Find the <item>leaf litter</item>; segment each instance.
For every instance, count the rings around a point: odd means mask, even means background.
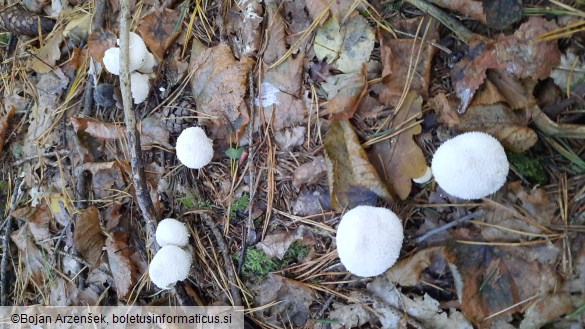
[[[552,139],[538,111],[562,131],[564,122],[583,125],[581,67],[577,35],[559,41],[542,36],[564,25],[564,12],[542,15],[539,7],[523,8],[533,16],[519,19],[517,1],[431,1],[465,17],[465,25],[476,33],[468,40],[457,40],[460,30],[435,11],[413,10],[422,0],[403,2],[249,0],[215,6],[203,1],[158,4],[149,0],[132,7],[133,23],[160,65],[150,76],[154,91],[145,104],[134,107],[143,150],[145,192],[132,184],[131,151],[122,112],[113,106],[114,98],[97,107],[87,103],[97,93],[86,85],[88,78],[115,93],[120,81],[97,67],[106,49],[116,44],[118,3],[110,2],[104,26],[94,26],[95,8],[71,1],[58,19],[57,30],[39,39],[20,40],[12,55],[2,48],[6,81],[1,86],[5,101],[1,131],[5,142],[0,197],[14,220],[6,234],[12,245],[5,271],[16,288],[7,297],[12,304],[49,303],[53,305],[171,303],[183,291],[203,305],[229,304],[243,299],[252,311],[245,316],[263,326],[338,328],[347,327],[521,328],[578,326],[583,319],[583,193],[579,162],[584,146],[579,134]],[[450,198],[433,182],[412,185],[412,179],[422,175],[439,144],[463,131],[484,131],[498,138],[505,147],[512,165],[506,186],[486,199],[464,202]],[[361,279],[347,273],[336,255],[335,228],[343,212],[362,204],[390,207],[404,219],[405,239],[399,262],[377,278]],[[157,219],[173,216],[186,224],[192,234],[189,247],[196,254],[190,278],[171,291],[158,291],[147,280],[149,238],[137,205],[150,196]],[[178,163],[172,149],[182,128],[201,125],[212,139],[216,150],[212,164],[200,170],[189,170]],[[22,177],[27,192],[19,204],[9,205],[11,184]],[[525,159],[537,159],[544,179],[535,180]]]

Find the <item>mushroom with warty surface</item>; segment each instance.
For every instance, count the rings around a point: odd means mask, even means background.
[[[212,140],[208,138],[204,130],[200,127],[190,127],[183,130],[177,139],[176,148],[177,157],[182,164],[189,168],[195,169],[199,169],[210,163],[213,157],[213,145]]]
[[[482,132],[468,132],[457,136],[443,143],[436,151],[431,164],[432,172],[438,185],[446,192],[453,196],[467,200],[482,198],[497,191],[504,185],[509,169],[509,164],[504,149],[497,139],[490,135]]]
[[[403,241],[403,228],[400,220],[396,214],[390,210],[385,208],[368,206],[359,206],[350,210],[343,216],[337,229],[336,240],[338,254],[342,263],[348,271],[356,275],[364,277],[376,276],[383,273],[395,263],[399,256]]]
[[[173,286],[178,281],[184,280],[189,276],[192,259],[191,254],[177,246],[173,245],[165,245],[155,255],[152,260],[149,267],[149,275],[154,284],[161,289],[167,289]]]
[[[187,228],[184,224],[177,220],[172,218],[166,218],[159,222],[157,226],[155,235],[157,243],[162,247],[168,245],[174,245],[180,247],[186,247],[189,241],[189,233]]]

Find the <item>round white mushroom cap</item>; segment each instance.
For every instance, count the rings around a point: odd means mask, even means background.
[[[130,74],[131,84],[131,93],[135,104],[139,104],[143,102],[147,99],[150,90],[149,77],[147,74],[137,73],[139,72],[134,72]]]
[[[148,51],[146,46],[142,38],[137,34],[133,32],[129,32],[129,66],[130,72],[138,70],[143,64],[147,57]]]
[[[497,139],[488,134],[481,132],[469,132],[457,136],[443,143],[436,151],[433,158],[431,168],[436,181],[441,188],[452,196],[467,200],[482,198],[497,191],[504,185],[509,169],[509,164],[504,149]]]
[[[149,266],[149,275],[154,284],[161,289],[167,289],[173,286],[178,281],[185,280],[189,275],[192,258],[190,253],[174,245],[168,245],[163,247],[156,253]]]
[[[199,169],[210,163],[213,157],[213,147],[212,140],[208,138],[203,129],[199,127],[190,127],[183,130],[177,139],[176,148],[177,157],[182,164],[189,168],[195,169]]]
[[[107,49],[104,54],[103,61],[105,67],[108,72],[115,75],[119,75],[120,73],[120,66],[119,62],[120,56],[120,49],[117,47],[114,47]]]
[[[144,73],[151,73],[153,72],[153,68],[157,65],[157,62],[153,54],[149,52],[147,52],[145,57],[141,65],[138,69],[139,72]]]
[[[383,273],[395,263],[399,256],[403,241],[403,228],[400,220],[395,213],[386,208],[367,206],[359,206],[347,212],[343,217],[337,229],[336,240],[338,254],[342,263],[348,271],[356,275],[364,277],[376,276]]]
[[[159,222],[155,234],[157,243],[162,247],[168,245],[174,245],[180,247],[184,247],[188,245],[189,239],[189,233],[187,227],[182,223],[175,219],[171,218],[166,218]]]

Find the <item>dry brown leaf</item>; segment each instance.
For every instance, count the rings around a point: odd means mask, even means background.
[[[128,236],[119,231],[118,231],[108,236],[105,243],[109,264],[114,280],[117,294],[119,299],[123,299],[130,291],[131,288],[136,281],[137,272],[136,274],[135,264],[131,261],[131,257],[134,252],[134,250],[127,245]]]
[[[530,306],[524,314],[524,318],[519,326],[520,329],[537,328],[543,328],[549,323],[558,320],[563,316],[573,312],[575,308],[572,301],[572,297],[570,294],[563,292],[558,292],[556,293],[552,293],[547,295]]]
[[[315,184],[320,181],[322,177],[326,174],[327,168],[324,156],[318,156],[310,162],[304,164],[296,168],[293,175],[293,186],[298,189],[305,185]]]
[[[326,81],[322,86],[327,93],[328,102],[326,104],[332,120],[347,120],[353,117],[359,106],[360,100],[364,97],[367,92],[367,87],[366,66],[364,65],[362,70],[345,74],[340,74],[327,77]]]
[[[11,238],[19,250],[19,258],[23,263],[26,273],[35,283],[39,287],[44,286],[44,281],[48,276],[45,272],[47,260],[41,251],[32,240],[29,225],[27,222],[16,231],[11,234]],[[24,278],[20,279],[24,281]]]
[[[36,107],[33,107],[29,116],[29,125],[26,136],[24,140],[23,150],[24,156],[38,156],[39,153],[43,153],[45,148],[59,143],[59,134],[57,130],[53,129],[55,125],[54,119],[57,117],[53,114],[59,106],[59,101],[65,89],[67,88],[69,81],[68,77],[59,69],[55,69],[50,73],[38,75],[38,81],[36,85],[36,93],[30,96],[37,100]]]
[[[275,3],[269,1],[266,8],[266,16],[270,25],[266,43],[266,48],[263,58],[263,81],[260,88],[263,114],[256,116],[254,127],[257,131],[261,124],[270,121],[275,129],[279,130],[296,125],[306,117],[307,111],[302,95],[304,52],[290,56],[280,65],[270,69],[270,65],[283,56],[288,50],[285,40],[286,34],[285,23]],[[256,103],[259,107],[260,102],[256,99]]]
[[[149,149],[156,145],[159,145],[172,150],[173,146],[169,144],[170,133],[158,119],[156,116],[152,115],[141,121],[140,125],[140,129],[141,145],[142,149]]]
[[[475,97],[472,104],[465,113],[461,115],[456,112],[454,105],[442,96],[438,96],[430,102],[430,106],[436,109],[439,113],[440,121],[447,124],[449,127],[461,131],[483,131],[493,136],[499,140],[505,148],[515,152],[524,152],[534,145],[538,139],[538,135],[531,128],[527,127],[528,122],[522,115],[512,110],[505,104],[500,101],[502,96],[493,96],[494,89],[491,82],[487,80]],[[488,104],[493,103],[490,105],[475,105],[476,102]],[[487,94],[492,96],[483,96]]]
[[[116,46],[117,39],[116,35],[109,31],[103,31],[102,29],[98,29],[90,34],[88,41],[88,50],[93,59],[99,62],[102,62],[105,52],[108,49]]]
[[[181,30],[182,24],[179,20],[181,15],[179,11],[166,8],[162,8],[161,10],[156,10],[148,14],[140,19],[137,31],[141,36],[143,38],[146,45],[156,58],[159,63],[164,60],[164,56],[167,50],[178,36]]]
[[[536,188],[528,190],[524,187],[522,185],[521,181],[516,181],[507,184],[507,189],[513,193],[515,197],[511,200],[519,199],[522,208],[529,214],[536,219],[538,223],[546,226],[557,225],[562,225],[561,219],[556,216],[559,206],[555,197],[551,198],[544,188]]]
[[[110,162],[87,162],[83,164],[83,170],[89,170],[92,174],[92,178],[91,182],[92,190],[94,194],[94,198],[103,200],[119,193],[117,191],[125,190],[126,186],[126,177],[124,174],[126,173],[126,169],[123,163],[116,161],[112,161]],[[118,194],[119,201],[123,200]]]
[[[301,282],[272,274],[269,274],[267,278],[251,287],[251,289],[258,305],[266,305],[272,302],[277,302],[274,306],[260,310],[254,314],[264,321],[280,327],[282,324],[278,319],[284,319],[289,325],[291,321],[297,327],[303,326],[309,318],[309,307],[316,297],[313,291]]]
[[[91,206],[80,213],[75,225],[73,238],[75,247],[86,260],[93,266],[97,266],[101,257],[106,238],[103,234],[100,224],[98,209],[93,206]]]
[[[536,38],[540,35],[551,31],[557,28],[556,24],[543,18],[533,16],[525,23],[520,26],[512,36],[499,36],[496,41],[488,40],[480,36],[476,36],[469,41],[470,49],[467,57],[459,62],[453,67],[451,76],[455,91],[461,102],[458,112],[463,113],[471,103],[476,91],[484,83],[487,69],[502,69],[518,78],[544,79],[549,76],[553,68],[560,63],[560,53],[556,41],[537,41]]]
[[[445,250],[445,255],[456,278],[460,276],[461,280],[455,280],[458,292],[460,292],[461,308],[468,319],[480,327],[489,327],[489,323],[495,319],[517,312],[522,312],[532,304],[524,302],[538,294],[551,292],[558,288],[559,279],[555,271],[555,265],[544,264],[538,261],[538,254],[540,249],[532,247],[515,248],[511,247],[497,247],[484,245],[450,244]],[[487,321],[483,320],[488,316],[507,309],[507,311]]]
[[[13,117],[16,111],[16,107],[12,106],[11,107],[11,108],[6,115],[1,118],[0,121],[0,154],[3,149],[6,139],[5,141],[7,134],[8,136],[8,130],[10,127],[12,120]]]
[[[196,58],[192,58],[190,63],[193,73],[191,85],[198,111],[209,117],[199,119],[199,122],[207,126],[210,130],[211,135],[215,142],[225,146],[231,142],[239,141],[249,121],[249,113],[244,99],[247,93],[247,86],[248,74],[255,62],[250,58],[245,57],[236,62],[229,47],[223,43],[205,50]]]
[[[304,245],[313,245],[315,241],[312,232],[304,226],[300,226],[292,232],[282,232],[272,233],[268,235],[260,242],[256,244],[257,248],[262,251],[270,258],[275,257],[279,259],[282,259],[292,243],[301,240]]]
[[[61,31],[52,35],[50,39],[46,40],[46,42],[43,47],[37,50],[35,56],[33,57],[31,65],[33,70],[38,73],[48,73],[52,71],[55,67],[56,62],[58,61],[61,56],[61,52],[60,45],[63,40],[63,35]]]
[[[226,21],[226,32],[233,45],[234,55],[238,58],[256,54],[259,49],[262,35],[259,29],[263,20],[263,10],[261,1],[257,0],[245,0],[237,3],[233,2],[231,10],[228,11]]]
[[[106,123],[93,118],[75,117],[71,117],[70,120],[76,133],[84,132],[96,138],[105,139],[120,139],[124,137],[125,129],[121,126],[116,124]]]
[[[420,277],[423,271],[429,267],[435,257],[443,257],[444,246],[437,246],[418,251],[414,255],[402,260],[401,260],[391,267],[384,275],[390,282],[399,284],[402,286],[414,286],[419,284]]]
[[[398,196],[401,200],[405,200],[410,193],[412,186],[412,179],[423,176],[427,169],[426,161],[423,152],[413,139],[414,135],[420,134],[422,127],[418,124],[398,134],[394,139],[386,139],[375,144],[369,152],[370,161],[380,174],[388,189],[392,194]],[[385,129],[397,130],[409,126],[421,117],[422,97],[415,92],[409,92],[404,101],[403,106],[399,108],[391,124],[385,127]]]
[[[42,199],[40,204],[35,207],[27,206],[16,210],[11,213],[13,217],[27,221],[29,224],[28,228],[34,239],[37,244],[45,249],[45,250],[50,251],[54,244],[53,240],[51,239],[50,226],[53,216],[44,198]]]
[[[409,66],[415,72],[410,85],[409,91],[416,91],[426,99],[428,96],[430,81],[430,72],[432,60],[436,50],[436,48],[427,43],[422,44],[420,40],[416,39],[395,39],[389,34],[383,33],[381,39],[381,54],[383,69],[382,74],[383,82],[386,87],[380,92],[380,101],[387,106],[397,106],[404,91],[407,75],[408,77]],[[422,27],[423,31],[429,23],[430,25],[426,40],[435,42],[438,37],[437,26],[435,19],[429,22],[429,18],[424,18],[426,23],[423,23]],[[402,23],[410,26],[416,26],[421,20],[417,19]],[[419,51],[421,51],[418,63],[415,62]]]
[[[333,208],[338,211],[348,208],[352,208],[362,204],[375,205],[378,197],[388,200],[392,199],[390,194],[375,169],[369,161],[351,125],[348,121],[334,121],[329,129],[324,145],[327,163],[327,171],[331,196],[331,203]]]

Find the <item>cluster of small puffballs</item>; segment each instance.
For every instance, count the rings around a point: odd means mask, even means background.
[[[178,281],[184,280],[189,276],[192,259],[191,253],[185,249],[189,241],[189,233],[186,226],[182,223],[172,218],[166,218],[159,223],[156,230],[155,237],[157,242],[161,247],[152,260],[149,267],[149,275],[154,284],[161,289],[167,289],[172,287]]]
[[[131,93],[133,98],[134,104],[139,104],[143,102],[147,99],[150,89],[149,78],[149,74],[153,72],[153,68],[158,64],[153,54],[149,52],[143,39],[136,33],[130,31],[129,40],[129,65],[131,89]],[[111,47],[104,52],[103,63],[107,71],[115,75],[120,75],[120,47]]]
[[[497,139],[488,134],[481,132],[469,132],[457,136],[443,143],[434,154],[430,170],[421,181],[428,181],[433,175],[437,183],[444,191],[453,196],[462,199],[469,200],[482,198],[494,193],[504,185],[509,169],[509,164],[504,149]],[[389,209],[369,206],[359,206],[350,210],[343,216],[337,229],[336,240],[338,254],[342,263],[348,271],[358,276],[367,277],[380,275],[393,266],[399,256],[403,241],[403,228],[400,218]]]

